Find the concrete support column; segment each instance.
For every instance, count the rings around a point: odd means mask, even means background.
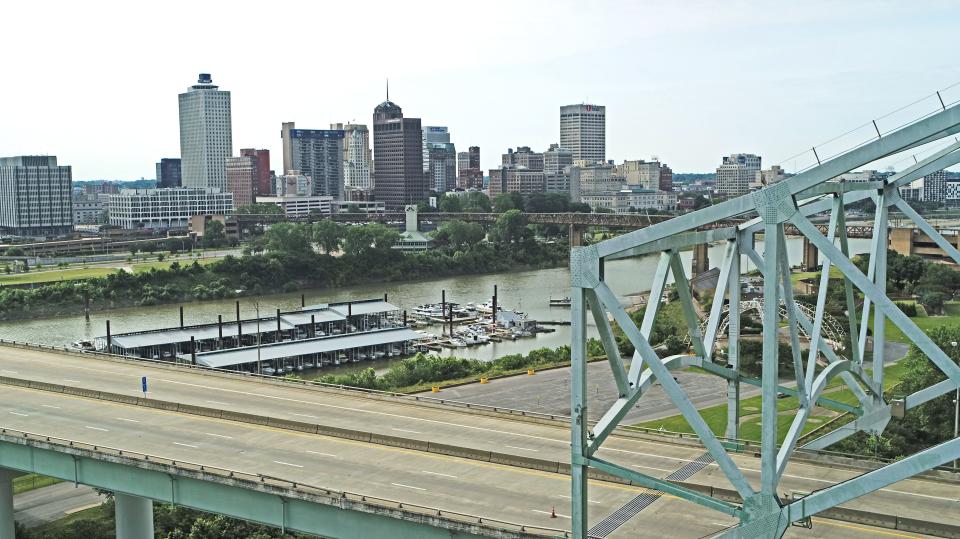
[[[583,230],[579,227],[575,225],[571,224],[569,227],[568,237],[570,247],[579,247],[583,246]]]
[[[802,263],[803,271],[807,272],[816,271],[819,264],[818,255],[818,249],[810,242],[808,238],[804,236],[803,239],[803,252]]]
[[[154,539],[154,529],[152,505],[152,501],[146,498],[124,494],[118,492],[114,494],[115,502],[115,512],[116,534],[117,539]]]
[[[698,244],[693,246],[693,252],[691,278],[706,272],[709,271],[709,244]]]
[[[0,469],[0,539],[14,539],[15,535],[13,497],[13,486],[11,481],[21,473],[6,469]]]

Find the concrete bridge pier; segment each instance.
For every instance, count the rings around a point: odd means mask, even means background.
[[[803,271],[809,272],[817,270],[818,264],[818,249],[809,240],[805,235],[803,238],[803,250],[802,265]]]
[[[568,233],[569,243],[570,247],[578,247],[583,246],[583,235],[584,229],[574,224],[570,224]]]
[[[115,502],[115,515],[116,535],[117,539],[154,539],[154,529],[152,501],[146,498],[116,492],[114,496]]]
[[[709,257],[709,244],[698,244],[693,246],[693,253],[691,273],[691,278],[706,272],[710,270]]]
[[[8,469],[0,469],[0,539],[15,539],[14,509],[13,502],[13,479],[22,474]]]

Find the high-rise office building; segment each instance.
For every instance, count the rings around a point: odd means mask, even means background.
[[[284,122],[282,126],[282,132],[285,174],[295,170],[311,178],[313,189],[312,195],[331,196],[338,200],[343,198],[344,181],[343,160],[344,130],[329,130],[295,129],[294,122]]]
[[[425,173],[431,170],[429,162],[429,150],[431,144],[443,144],[450,143],[450,136],[448,128],[444,126],[423,126],[421,139],[422,141],[423,163],[423,169]]]
[[[923,201],[943,203],[947,201],[947,174],[945,170],[941,170],[927,175],[923,177],[922,188]]]
[[[373,188],[371,174],[372,158],[368,128],[365,124],[337,123],[330,126],[331,130],[342,130],[344,134],[343,155],[343,166],[345,198],[349,200],[357,199],[364,200]]]
[[[428,156],[430,169],[427,173],[431,184],[430,187],[438,194],[454,189],[457,183],[456,162],[456,150],[453,143],[428,143]]]
[[[633,187],[639,187],[643,189],[654,190],[660,189],[661,177],[661,164],[655,160],[650,161],[638,160],[628,160],[619,166],[619,172],[624,178],[627,185]]]
[[[570,150],[575,161],[584,161],[595,163],[605,161],[605,106],[585,104],[561,106],[560,110],[560,147]]]
[[[249,148],[240,150],[241,157],[250,157],[255,159],[256,174],[253,180],[254,195],[267,195],[271,194],[273,189],[270,166],[270,153],[268,149],[258,149]],[[243,205],[237,202],[235,197],[235,204],[238,206]]]
[[[73,229],[72,188],[72,171],[70,166],[58,166],[56,156],[20,156],[0,158],[0,232],[18,236],[38,237],[57,236],[71,233]]]
[[[533,152],[529,146],[520,146],[515,151],[509,147],[507,153],[502,154],[502,165],[525,168],[531,170],[544,171],[544,157],[543,153]]]
[[[258,172],[258,159],[254,156],[228,157],[225,164],[227,183],[227,192],[233,193],[233,200],[236,208],[253,204],[257,186]]]
[[[178,187],[182,186],[181,163],[181,159],[177,158],[162,158],[156,165],[156,179],[158,188],[163,188]]]
[[[376,200],[384,202],[388,211],[401,210],[408,204],[416,204],[425,198],[429,189],[426,181],[427,177],[423,170],[422,135],[421,122],[420,118],[404,118],[401,108],[390,100],[388,95],[386,100],[375,108],[373,117],[374,155],[374,191]]]
[[[231,95],[229,91],[221,91],[213,84],[210,74],[200,73],[198,83],[189,88],[187,92],[179,95],[179,103],[182,186],[191,187],[226,189],[225,161],[232,153],[231,108]]]
[[[660,169],[659,188],[660,191],[669,192],[673,192],[673,173],[671,168],[665,164],[661,163]]]
[[[761,157],[753,154],[734,154],[724,157],[721,165],[716,170],[715,189],[722,194],[730,197],[742,195],[750,191],[750,183],[755,181],[757,174],[761,169]]]
[[[470,146],[467,152],[458,152],[457,157],[458,174],[457,177],[457,187],[460,189],[483,189],[483,172],[480,165],[480,148],[477,146]]]

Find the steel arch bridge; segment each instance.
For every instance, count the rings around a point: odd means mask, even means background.
[[[960,457],[960,438],[952,439],[841,483],[830,485],[798,499],[786,497],[777,489],[814,406],[835,407],[823,394],[829,382],[839,376],[856,397],[853,422],[802,446],[820,450],[856,432],[882,434],[893,417],[960,388],[960,367],[888,299],[886,292],[886,262],[889,208],[896,207],[959,265],[960,252],[900,197],[899,187],[960,162],[960,106],[938,93],[920,105],[932,104],[918,119],[906,122],[889,115],[864,125],[868,135],[841,151],[813,147],[811,166],[784,181],[724,202],[586,247],[574,247],[571,252],[571,485],[573,534],[576,539],[588,538],[588,477],[592,468],[735,517],[739,525],[721,532],[722,537],[762,538],[781,537],[791,524]],[[656,381],[698,436],[741,500],[735,503],[638,471],[627,462],[597,456],[607,437]],[[764,277],[762,310],[763,330],[762,376],[760,381],[762,405],[759,481],[750,481],[727,452],[737,445],[715,435],[670,371],[693,365],[726,380],[728,387],[727,439],[738,438],[740,383],[749,379],[739,370],[741,254],[747,256]],[[693,352],[660,359],[648,342],[661,302],[649,301],[640,324],[635,324],[619,303],[616,293],[603,278],[606,260],[658,253],[659,263],[650,283],[650,298],[660,298],[670,276],[676,284]],[[946,379],[900,399],[893,400],[883,392],[885,323],[889,319],[944,374]],[[679,251],[688,246],[718,242],[726,244],[714,298],[729,298],[729,322],[721,327],[724,301],[714,301],[705,325],[700,325]],[[817,248],[824,259],[813,313],[797,306],[785,244],[786,228],[792,227]],[[619,396],[595,425],[587,421],[587,315],[595,322]],[[846,206],[869,199],[876,205],[868,271],[862,273],[851,260],[845,216]],[[841,274],[850,323],[842,340],[849,353],[840,358],[823,334],[832,331],[824,313],[831,266]],[[781,418],[775,413],[778,391],[795,392],[777,384],[780,322],[785,322],[792,346],[799,409],[793,418]],[[838,176],[878,160],[914,154],[909,167],[884,179],[864,182],[839,182]],[[619,352],[609,319],[616,322],[636,349],[629,367]],[[718,336],[724,331],[728,334],[727,360],[716,362]],[[803,358],[799,344],[801,330],[812,337],[808,354]],[[785,439],[778,444],[778,421],[791,421]],[[824,232],[809,218],[824,214],[830,218]],[[873,348],[869,352],[867,336],[872,316]],[[897,126],[884,132],[877,121]],[[863,294],[863,305],[857,305],[855,291]],[[827,359],[825,367],[817,364],[820,353]],[[762,257],[754,246],[762,240]]]
[[[843,348],[843,342],[845,334],[839,322],[831,315],[824,313],[823,318],[823,324],[820,334],[826,343],[835,351]],[[740,301],[739,308],[739,314],[752,313],[762,315],[764,308],[764,302],[763,297]],[[725,303],[721,309],[720,320],[715,333],[719,336],[727,334],[730,321],[729,315],[730,305]],[[796,302],[796,307],[802,315],[809,319],[814,319],[816,315],[815,307],[810,306],[802,302]],[[786,302],[781,299],[778,308],[778,313],[781,319],[789,318],[789,313]],[[710,318],[703,318],[699,324],[700,333],[705,334],[708,329]],[[799,331],[801,336],[809,340],[810,336],[804,326],[799,326]],[[692,336],[688,334],[686,344],[692,343]]]

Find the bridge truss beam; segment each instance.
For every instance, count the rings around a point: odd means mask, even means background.
[[[886,180],[854,186],[831,180],[846,172],[960,131],[960,107],[952,106],[826,161],[789,179],[743,196],[590,246],[571,249],[572,358],[571,415],[573,537],[587,538],[589,470],[593,467],[738,518],[740,523],[723,536],[750,538],[782,536],[789,524],[960,457],[960,439],[952,440],[840,484],[828,486],[804,498],[786,500],[778,490],[783,473],[798,448],[820,449],[857,432],[882,434],[891,419],[893,404],[882,388],[886,320],[896,325],[947,379],[906,397],[901,405],[908,410],[960,387],[960,368],[886,296],[886,260],[889,207],[897,207],[960,265],[960,252],[900,198],[898,188],[918,178],[960,162],[960,142],[953,143]],[[734,505],[595,457],[608,435],[655,381],[660,385],[743,500]],[[761,391],[762,411],[759,483],[749,482],[727,452],[738,448],[740,382],[749,380],[739,365],[741,254],[753,261],[764,277],[762,309],[763,341]],[[650,299],[640,325],[623,309],[601,271],[605,260],[661,252],[661,262],[652,279]],[[700,330],[686,277],[676,252],[704,241],[726,242],[713,307]],[[728,400],[726,440],[715,435],[669,370],[695,365],[726,380]],[[586,371],[587,313],[591,313],[621,395],[593,428],[587,422]],[[649,340],[665,283],[672,273],[691,337],[692,353],[660,359]],[[818,249],[823,258],[816,304],[812,311],[796,307],[784,235],[790,231],[800,235]],[[855,395],[854,422],[804,445],[802,435],[814,406],[825,402],[824,389],[838,376]],[[850,259],[844,207],[869,198],[876,204],[868,273],[862,273]],[[797,396],[799,408],[781,442],[777,411],[779,352],[782,322],[791,344]],[[832,267],[841,273],[850,318],[849,334],[838,342],[824,337],[826,292]],[[608,315],[637,350],[628,366],[619,353]],[[805,358],[800,352],[800,333],[809,337],[810,349]],[[808,217],[827,213],[829,225],[814,225]],[[873,315],[872,354],[868,354],[868,325]],[[762,233],[763,255],[757,251],[757,233]],[[865,299],[859,310],[854,298],[858,291]],[[721,332],[727,332],[727,349],[722,348]]]

